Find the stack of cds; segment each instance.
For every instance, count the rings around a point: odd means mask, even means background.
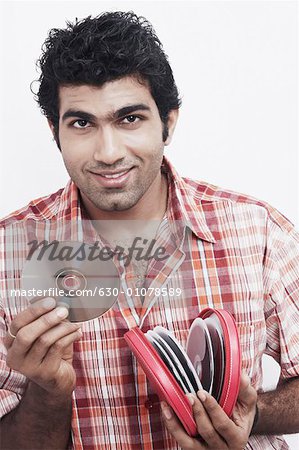
[[[192,436],[197,436],[196,424],[192,414],[192,408],[185,394],[195,393],[202,388],[213,395],[228,416],[230,416],[238,396],[240,380],[240,349],[238,335],[234,319],[227,311],[208,308],[202,311],[192,324],[188,336],[186,352],[182,347],[173,334],[163,327],[158,326],[144,334],[138,327],[134,328],[125,334],[126,341],[145,372],[159,398],[167,402],[173,409],[188,433]]]

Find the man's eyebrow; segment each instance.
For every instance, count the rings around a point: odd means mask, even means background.
[[[96,116],[90,113],[84,111],[78,110],[69,109],[64,113],[62,117],[62,121],[64,121],[69,118],[79,118],[82,120],[90,121],[92,122],[96,121]]]
[[[136,111],[150,111],[150,107],[144,104],[132,104],[134,105],[129,105],[121,108],[114,113],[116,114],[114,114],[116,118],[120,118],[125,116],[131,114]]]
[[[114,112],[108,114],[108,117],[114,119],[118,119],[137,111],[150,111],[150,107],[144,104],[134,104],[123,107],[119,109]],[[69,109],[64,113],[62,117],[62,122],[69,118],[80,118],[81,120],[85,120],[91,122],[95,122],[98,118],[94,115],[85,111],[77,110],[73,109]]]

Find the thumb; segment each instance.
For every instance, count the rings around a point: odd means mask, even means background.
[[[256,390],[252,387],[249,376],[244,372],[242,372],[241,375],[240,382],[240,386],[238,398],[238,402],[242,404],[244,406],[251,407],[256,403],[257,399],[257,394]]]

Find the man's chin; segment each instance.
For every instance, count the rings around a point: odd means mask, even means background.
[[[135,206],[137,202],[131,201],[111,200],[113,201],[105,203],[97,201],[93,202],[94,206],[99,210],[107,212],[120,211],[125,211],[129,210]]]
[[[96,206],[99,210],[107,212],[120,211],[126,211],[132,208],[133,204],[132,207],[130,204],[129,206],[120,204],[121,203],[114,203],[114,204],[107,206],[101,206],[103,205]]]
[[[88,204],[99,211],[108,212],[116,212],[127,211],[134,207],[138,202],[141,197],[136,196],[132,191],[130,194],[127,192],[104,192],[101,194],[98,192],[84,192],[82,196],[82,190],[81,193],[81,198],[88,210]]]

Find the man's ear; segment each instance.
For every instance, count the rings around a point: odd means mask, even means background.
[[[172,139],[173,134],[175,129],[179,114],[179,110],[177,109],[173,109],[168,113],[167,126],[168,130],[168,134],[166,139],[164,143],[164,145],[169,145]]]
[[[54,126],[51,120],[49,119],[47,119],[48,124],[52,133],[54,140],[55,138],[55,131]]]
[[[50,127],[51,132],[53,136],[53,141],[55,141],[57,146],[61,153],[61,148],[58,134],[58,130],[55,130],[55,127],[50,119],[47,119],[49,127]]]

